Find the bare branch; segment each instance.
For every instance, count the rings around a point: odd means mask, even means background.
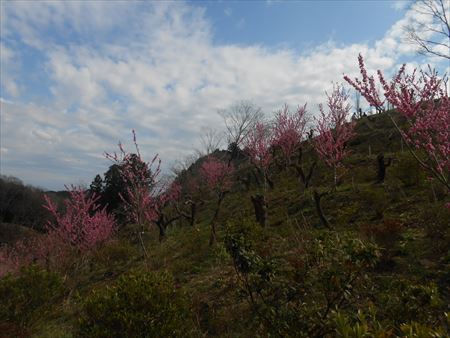
[[[201,136],[201,147],[200,152],[202,156],[208,155],[212,153],[220,147],[223,139],[223,134],[215,129],[209,128],[207,128],[203,134]]]
[[[450,3],[446,0],[417,0],[415,4],[411,7],[418,15],[416,20],[406,27],[407,40],[418,47],[421,54],[428,54],[448,59],[450,59],[450,23],[449,19],[450,13]],[[420,17],[426,16],[429,20]]]
[[[217,113],[223,118],[226,128],[226,135],[227,143],[230,144],[235,143],[236,145],[240,145],[242,141],[247,135],[250,130],[260,121],[263,119],[263,114],[260,108],[248,101],[242,101],[235,104],[226,110],[221,110]]]

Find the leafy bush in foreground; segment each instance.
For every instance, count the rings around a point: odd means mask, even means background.
[[[20,274],[16,275],[8,274],[0,280],[0,324],[4,324],[8,323],[20,328],[26,328],[39,312],[40,317],[51,305],[56,300],[62,296],[64,289],[61,277],[56,273],[43,270],[36,266],[29,266],[21,270]]]
[[[137,272],[121,276],[115,286],[103,288],[95,290],[83,300],[83,308],[78,324],[78,337],[186,337],[193,336],[193,324],[188,305],[183,294],[175,288],[173,279],[168,273]]]

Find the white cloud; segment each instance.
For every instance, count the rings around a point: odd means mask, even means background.
[[[411,1],[409,0],[396,0],[392,2],[391,7],[396,10],[399,11],[406,9],[411,3]]]
[[[14,60],[17,56],[15,52],[10,48],[8,48],[2,41],[0,44],[0,67],[1,71],[0,78],[0,85],[10,96],[15,97],[19,96],[21,91],[20,88],[13,75],[14,74],[13,70],[17,67],[17,62]]]
[[[333,81],[342,81],[342,74],[357,76],[357,54],[362,53],[370,70],[380,69],[386,70],[396,65],[401,54],[411,52],[401,41],[401,28],[403,21],[394,25],[384,38],[371,47],[366,44],[336,46],[331,42],[318,47],[307,54],[299,54],[289,50],[270,50],[262,46],[217,45],[212,42],[211,27],[203,9],[180,3],[143,3],[63,2],[44,2],[39,6],[25,6],[21,3],[8,3],[5,7],[7,20],[2,25],[7,43],[20,37],[25,44],[39,50],[45,57],[46,63],[42,65],[51,83],[51,98],[44,103],[1,100],[2,146],[9,151],[2,151],[2,168],[12,174],[52,188],[61,188],[64,183],[77,182],[81,179],[88,183],[97,173],[103,173],[110,163],[102,157],[103,151],[114,152],[118,140],[130,145],[131,129],[136,129],[143,154],[148,160],[156,153],[160,154],[166,167],[177,158],[183,157],[199,144],[201,131],[206,127],[221,128],[223,123],[216,112],[241,99],[250,99],[269,113],[287,103],[294,105],[306,103],[313,114],[317,110],[316,105],[324,100],[324,90],[330,89]],[[68,43],[48,33],[49,29],[69,37],[76,32],[80,38]],[[10,53],[20,53],[12,47],[7,47]],[[54,173],[55,180],[50,179],[49,173]]]

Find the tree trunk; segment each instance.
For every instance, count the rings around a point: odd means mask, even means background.
[[[158,222],[157,220],[156,224],[159,230],[159,241],[160,243],[165,239],[166,235],[166,227],[163,219],[158,219]]]
[[[301,181],[305,189],[306,189],[309,187],[310,183],[313,173],[314,169],[317,164],[316,162],[313,162],[309,170],[307,175],[306,176],[302,166],[298,164],[295,165],[295,168],[297,172],[297,177],[300,178]]]
[[[192,227],[194,226],[196,218],[197,208],[197,204],[193,202],[192,201],[191,208],[190,225]]]
[[[337,169],[336,165],[333,166],[334,180],[334,189],[338,188],[337,187],[338,180],[337,175]]]
[[[271,178],[267,175],[269,174],[265,174],[265,179],[269,186],[270,190],[273,190],[274,188],[274,183],[272,179],[269,179]]]
[[[327,193],[318,193],[317,190],[314,190],[313,193],[316,210],[318,214],[320,220],[323,226],[330,228],[330,225],[327,219],[324,214],[321,204],[321,198]]]
[[[163,214],[161,214],[158,218],[158,219],[155,223],[157,226],[159,230],[159,242],[161,243],[166,237],[166,231],[168,226],[172,223],[180,218],[180,216],[176,216],[170,219],[169,219]]]
[[[225,194],[224,193],[219,196],[219,197],[217,205],[213,218],[211,222],[211,230],[209,244],[211,246],[215,244],[216,242],[216,224],[218,217],[220,209],[221,204],[224,198]]]
[[[254,206],[256,220],[262,227],[266,227],[267,215],[267,204],[264,195],[258,194],[259,195],[251,196],[251,200]]]
[[[216,242],[217,241],[216,236],[216,223],[214,220],[211,224],[211,231],[210,235],[209,246],[213,246]]]
[[[383,183],[385,179],[386,172],[386,168],[391,165],[391,159],[388,159],[388,163],[385,163],[384,155],[383,153],[379,153],[377,156],[377,162],[378,166],[377,175],[377,183]]]

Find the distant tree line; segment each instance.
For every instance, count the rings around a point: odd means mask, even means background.
[[[15,177],[2,175],[0,177],[0,222],[5,223],[10,223],[19,224],[40,231],[44,230],[44,224],[48,221],[49,214],[42,206],[44,202],[43,196],[44,192],[42,189],[28,185],[24,185],[22,181]]]

